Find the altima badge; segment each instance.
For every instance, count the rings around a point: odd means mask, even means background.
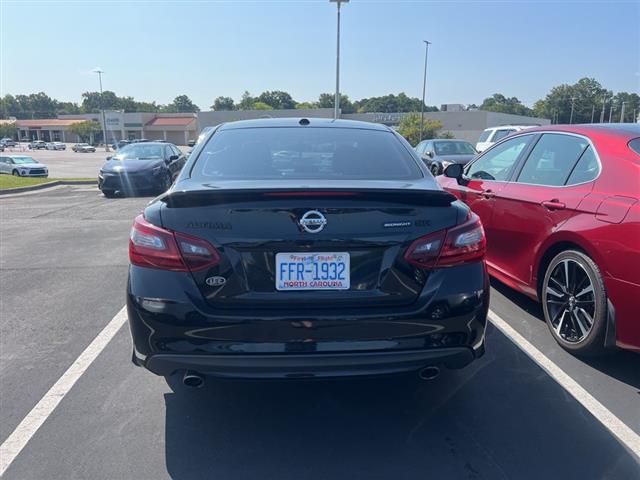
[[[304,230],[310,233],[318,233],[323,230],[323,229],[327,223],[327,221],[324,215],[318,211],[312,210],[307,212],[300,218],[299,223]]]
[[[214,276],[206,279],[206,284],[209,286],[216,287],[224,285],[226,283],[226,279],[224,277],[218,276]]]

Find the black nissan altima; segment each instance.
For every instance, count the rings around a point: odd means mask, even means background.
[[[105,196],[111,197],[119,193],[129,195],[134,195],[148,193],[162,193],[168,189],[186,162],[186,157],[175,145],[162,142],[147,142],[130,144],[122,147],[115,156],[107,158],[106,163],[101,167],[98,178],[98,186]]]
[[[208,376],[244,378],[304,378],[418,372],[423,379],[437,375],[441,368],[462,368],[483,354],[490,286],[484,262],[485,238],[481,223],[468,207],[441,189],[404,138],[381,124],[321,119],[262,119],[224,124],[209,132],[195,149],[173,187],[150,204],[134,221],[129,244],[130,265],[127,292],[127,309],[133,340],[133,362],[167,378],[172,388],[201,386]]]

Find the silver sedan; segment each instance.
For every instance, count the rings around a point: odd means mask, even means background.
[[[4,174],[8,174],[16,176],[33,177],[48,177],[48,167],[45,165],[38,162],[31,157],[22,155],[9,155],[11,156],[2,155],[0,158],[0,173]]]

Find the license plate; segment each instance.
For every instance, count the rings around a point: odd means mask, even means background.
[[[292,290],[346,290],[350,288],[350,257],[348,253],[342,252],[325,252],[321,253],[276,253],[276,289],[281,291]]]

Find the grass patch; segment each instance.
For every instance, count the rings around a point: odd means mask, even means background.
[[[88,181],[96,182],[96,179],[92,178],[66,178],[62,179],[50,178],[40,178],[18,177],[10,175],[4,175],[0,175],[0,190],[3,190],[49,183],[60,180],[67,182]]]

